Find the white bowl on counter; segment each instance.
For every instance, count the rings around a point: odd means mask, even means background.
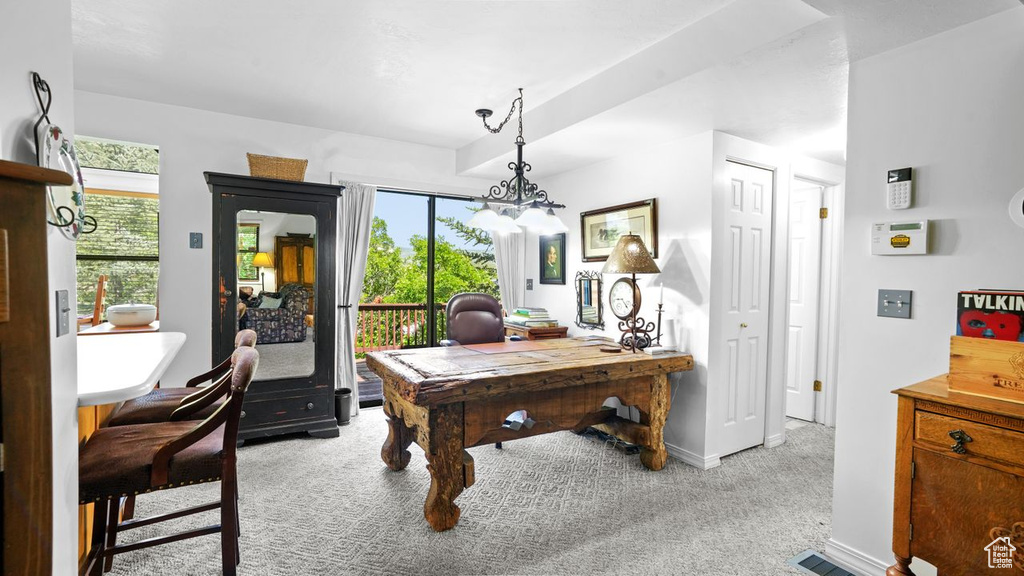
[[[106,310],[106,320],[115,326],[142,326],[150,324],[156,320],[157,310],[156,306],[145,304],[123,304],[110,306]]]

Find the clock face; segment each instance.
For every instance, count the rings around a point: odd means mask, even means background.
[[[616,281],[612,286],[609,293],[610,308],[614,315],[621,319],[629,318],[632,315],[634,308],[639,308],[640,300],[639,291],[630,278],[623,278]]]

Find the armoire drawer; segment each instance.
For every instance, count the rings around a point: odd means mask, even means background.
[[[329,412],[328,397],[324,394],[319,394],[315,396],[310,395],[244,402],[240,425],[243,429],[270,423],[277,424],[292,421],[327,417]]]
[[[1018,466],[1024,467],[1024,433],[1005,429],[929,412],[917,411],[915,417],[915,440],[943,447],[952,453],[981,457]]]

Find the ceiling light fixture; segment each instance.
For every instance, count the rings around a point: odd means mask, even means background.
[[[498,232],[514,233],[508,224],[518,225],[545,234],[569,230],[554,213],[553,209],[566,207],[550,200],[546,192],[528,180],[525,174],[533,168],[523,160],[523,150],[525,143],[523,136],[523,91],[520,87],[518,97],[513,100],[509,113],[504,120],[495,127],[490,126],[486,120],[494,113],[489,109],[479,109],[474,112],[482,119],[484,126],[491,134],[498,134],[511,119],[518,109],[518,135],[516,139],[517,155],[516,161],[508,163],[508,167],[514,173],[511,178],[491,187],[487,195],[483,196],[484,206],[467,222],[471,226]],[[497,210],[491,205],[507,205],[503,210]]]

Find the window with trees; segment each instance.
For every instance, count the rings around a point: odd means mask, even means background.
[[[237,251],[238,262],[237,266],[238,280],[243,281],[259,281],[259,271],[253,264],[253,260],[255,256],[259,251],[259,243],[260,225],[252,223],[241,223],[238,225],[237,240]]]
[[[95,302],[97,282],[100,275],[108,276],[106,304],[137,303],[156,304],[159,272],[159,199],[157,191],[158,152],[155,147],[76,137],[76,150],[86,184],[86,211],[97,219],[96,232],[80,236],[76,244],[77,310],[79,314],[91,314]]]

